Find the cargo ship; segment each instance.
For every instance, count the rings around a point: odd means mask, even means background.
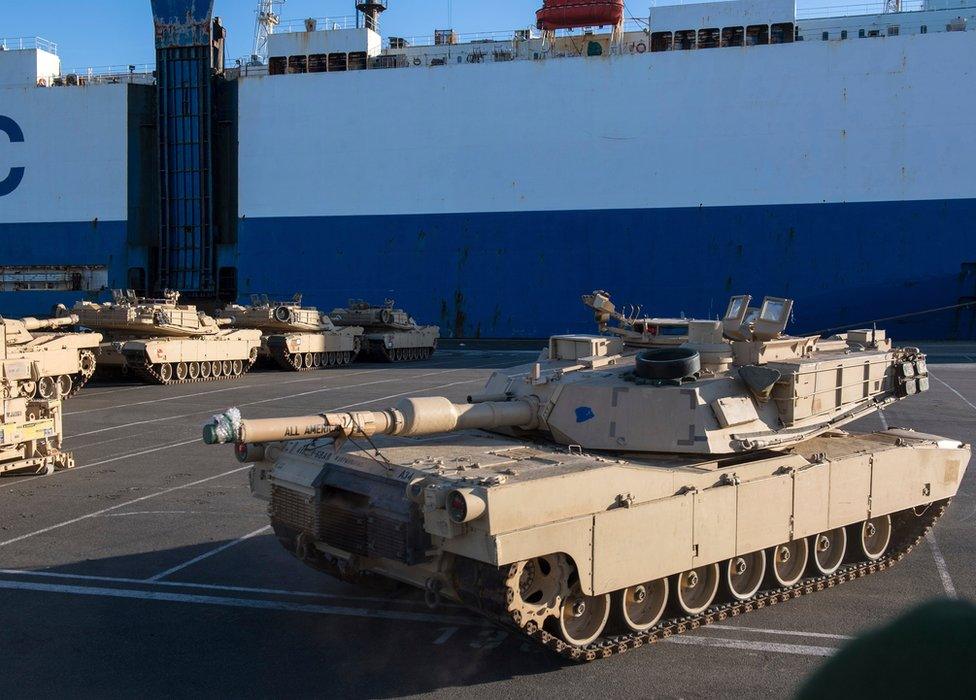
[[[111,288],[177,289],[198,303],[224,304],[256,293],[288,296],[300,291],[310,304],[329,309],[351,298],[394,299],[453,337],[533,337],[592,329],[579,293],[604,288],[658,316],[715,317],[731,293],[788,296],[798,301],[794,329],[813,332],[837,323],[860,327],[880,318],[901,339],[972,339],[976,333],[976,251],[971,229],[976,217],[975,7],[958,0],[925,0],[908,8],[895,0],[851,14],[798,12],[793,0],[750,0],[663,6],[630,15],[619,1],[546,0],[528,29],[466,37],[445,29],[428,38],[383,36],[384,2],[358,2],[353,17],[281,22],[276,1],[260,3],[254,55],[233,61],[223,55],[227,30],[213,14],[213,0],[152,0],[157,64],[106,72],[63,70],[56,44],[40,39],[0,40],[0,313],[13,316],[48,313],[54,304],[107,297]]]

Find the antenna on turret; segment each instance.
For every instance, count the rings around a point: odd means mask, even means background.
[[[251,59],[251,64],[263,64],[267,62],[268,40],[281,20],[281,10],[286,0],[260,0],[257,7],[254,37]]]

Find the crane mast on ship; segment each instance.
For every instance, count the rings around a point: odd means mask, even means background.
[[[261,0],[257,6],[254,39],[251,58],[252,64],[265,64],[267,59],[268,43],[269,36],[273,34],[275,29],[281,21],[281,10],[286,0]]]

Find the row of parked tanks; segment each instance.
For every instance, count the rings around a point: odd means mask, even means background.
[[[142,298],[130,290],[115,290],[109,303],[78,302],[73,308],[59,307],[55,318],[0,319],[3,409],[0,438],[0,473],[42,473],[72,466],[71,456],[61,451],[61,402],[76,394],[96,373],[130,376],[147,383],[164,385],[239,378],[259,362],[296,372],[347,365],[359,358],[390,363],[427,359],[436,351],[440,328],[420,325],[390,300],[379,306],[356,300],[327,314],[303,305],[301,295],[279,304],[262,295],[253,296],[249,305],[230,305],[211,315],[192,305],[180,303],[180,293],[167,291],[158,299]]]

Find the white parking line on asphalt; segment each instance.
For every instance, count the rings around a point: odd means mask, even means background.
[[[0,547],[6,546],[89,519],[167,494],[213,481],[248,469],[253,465],[247,465],[212,476],[185,484],[160,490],[148,495],[56,524],[0,542]],[[143,453],[167,449],[167,447],[161,447],[154,450],[147,451]],[[201,441],[194,440],[182,444],[188,444]],[[116,460],[106,460],[104,463]],[[86,466],[96,466],[96,464]]]
[[[192,444],[198,442],[202,442],[202,438],[195,438],[195,439],[164,445],[136,452],[125,454],[88,464],[77,466],[69,470],[58,472],[52,475],[36,475],[3,484],[3,487],[14,486],[38,479],[49,479],[60,474],[66,474],[78,472],[82,470],[149,454]]]
[[[311,391],[237,404],[238,408],[286,400],[314,394],[358,388],[380,384],[418,379],[473,369],[495,369],[493,365],[449,369],[402,378],[393,378],[349,385],[331,386]],[[165,417],[148,419],[122,424],[74,434],[67,439],[82,437],[142,425],[167,422],[190,416],[211,413],[216,409],[206,410]],[[471,381],[483,381],[480,379]],[[424,389],[416,389],[420,391]]]
[[[0,589],[84,596],[118,598],[216,606],[317,614],[326,615],[469,626],[487,626],[489,622],[473,617],[463,617],[395,610],[383,610],[279,601],[174,593],[162,591],[54,584],[20,581],[0,580]]]
[[[933,374],[929,371],[929,376],[937,381],[948,389],[973,410],[976,411],[976,406],[962,395],[962,394],[949,384]]]
[[[843,640],[851,640],[853,637],[847,635],[801,631],[796,631],[758,628],[735,625],[719,624],[711,624],[702,629],[712,629],[731,630],[785,636],[809,637],[816,638]]]
[[[264,527],[217,547],[189,560],[146,579],[147,582],[157,582],[198,563],[271,530],[271,526],[264,526]]]
[[[214,394],[256,388],[260,388],[262,384],[243,384],[236,384],[206,391],[177,395],[132,403],[108,406],[64,413],[65,416],[80,415],[158,403]],[[322,380],[326,377],[305,377],[301,379],[275,382],[274,385],[286,385],[296,383],[304,383]],[[341,376],[355,376],[375,373],[383,370],[368,370],[367,371],[353,372]]]
[[[957,598],[957,593],[949,572],[947,565],[933,532],[931,530],[925,535],[931,549],[943,586],[948,597],[953,598]]]
[[[667,638],[664,642],[690,645],[725,648],[766,653],[777,653],[821,657],[829,657],[837,652],[837,648],[829,647],[801,645],[778,643],[760,642],[713,637],[680,635]]]

